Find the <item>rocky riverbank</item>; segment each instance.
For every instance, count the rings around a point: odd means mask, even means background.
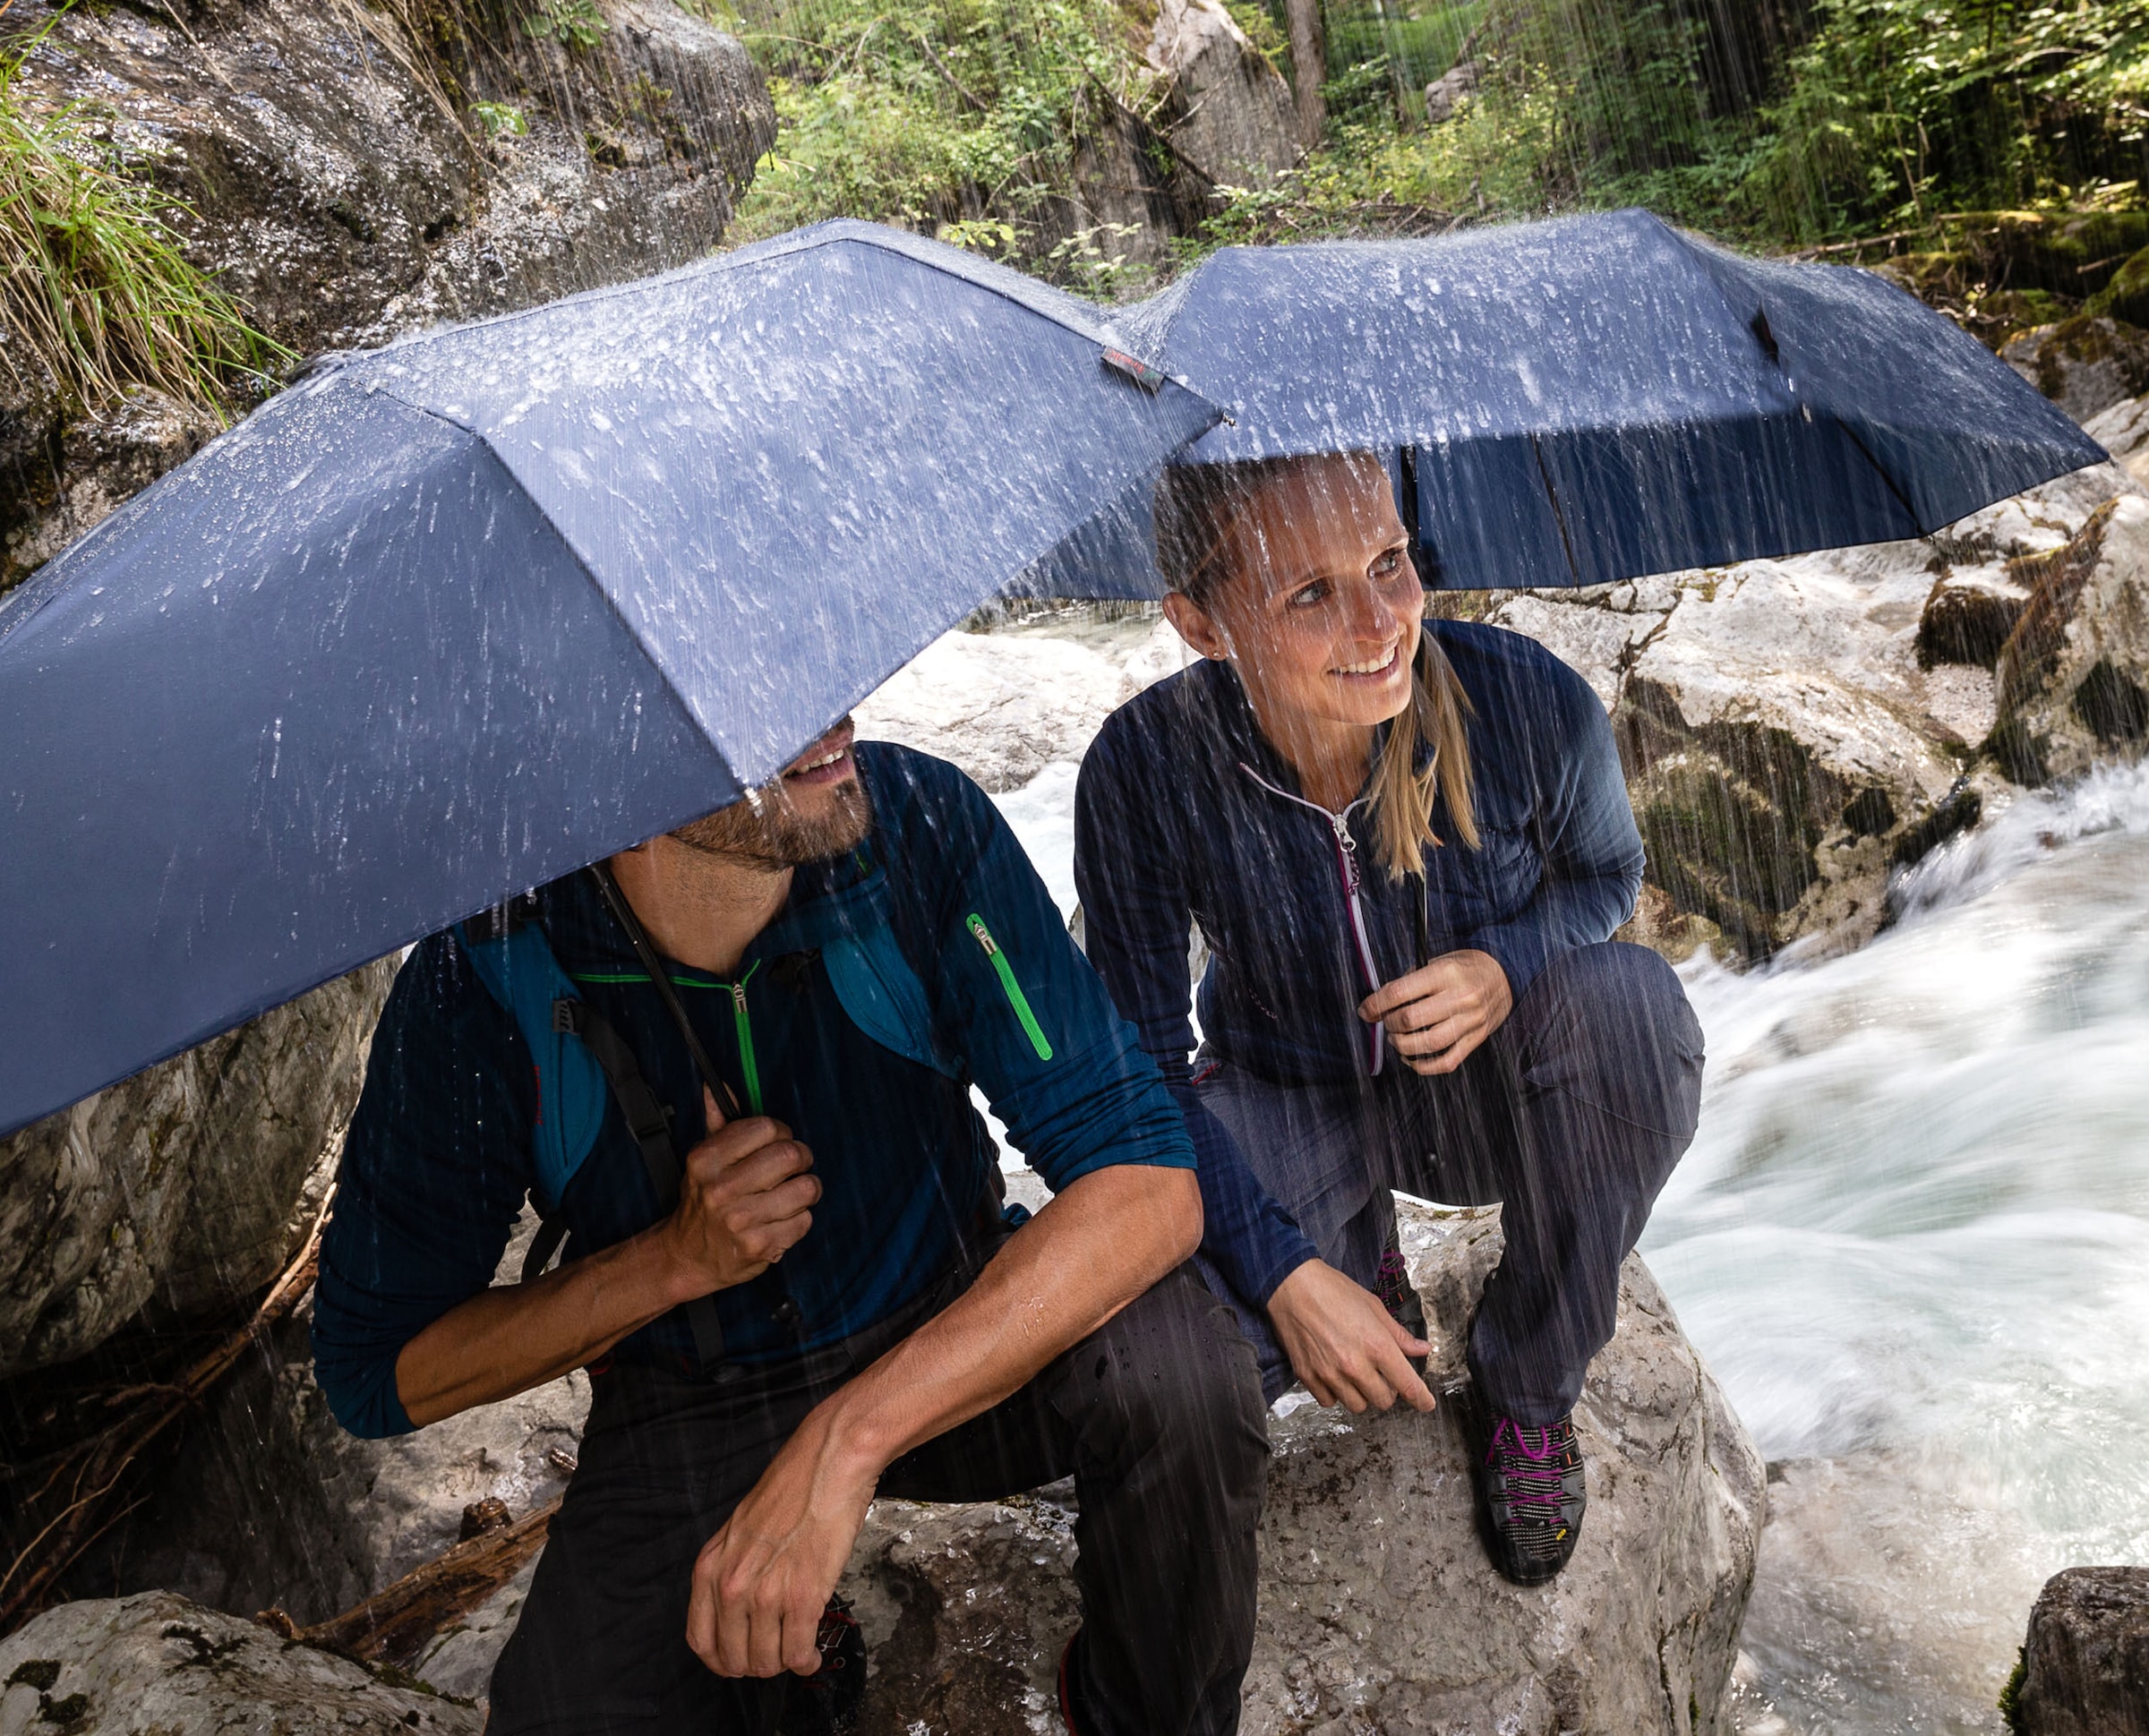
[[[1589,1463],[1590,1514],[1575,1561],[1552,1586],[1524,1592],[1494,1576],[1473,1532],[1462,1441],[1448,1411],[1354,1419],[1308,1406],[1277,1422],[1263,1544],[1262,1614],[1243,1726],[1254,1736],[1350,1730],[1684,1736],[1731,1728],[1724,1714],[1765,1505],[1761,1461],[1643,1266],[1631,1260],[1623,1276],[1616,1338],[1594,1364],[1579,1419]],[[582,1377],[398,1442],[357,1444],[335,1436],[307,1377],[303,1334],[294,1333],[227,1390],[139,1536],[150,1551],[119,1568],[132,1584],[175,1588],[64,1603],[0,1645],[0,1680],[30,1688],[22,1706],[64,1706],[73,1736],[221,1729],[215,1720],[271,1706],[293,1732],[338,1728],[321,1709],[347,1695],[359,1728],[478,1729],[475,1709],[527,1586],[527,1571],[395,1672],[372,1677],[312,1647],[278,1642],[235,1613],[278,1600],[302,1623],[454,1540],[467,1502],[495,1498],[519,1516],[555,1493],[587,1399]],[[1006,1736],[1055,1730],[1051,1682],[1075,1615],[1067,1490],[966,1508],[878,1503],[844,1581],[868,1633],[871,1687],[860,1732]],[[1468,1318],[1500,1246],[1498,1212],[1404,1209],[1405,1245],[1434,1332],[1436,1383],[1458,1378]]]

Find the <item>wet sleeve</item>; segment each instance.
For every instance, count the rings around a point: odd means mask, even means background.
[[[531,1093],[516,1088],[530,1075],[530,1061],[509,1014],[493,1001],[451,939],[438,935],[412,952],[398,974],[374,1037],[364,1090],[347,1137],[331,1219],[324,1234],[312,1320],[316,1378],[338,1421],[354,1435],[376,1439],[413,1430],[396,1390],[396,1361],[405,1345],[426,1326],[490,1285],[528,1188]]]
[[[1481,928],[1461,944],[1490,954],[1501,963],[1518,1000],[1554,956],[1606,940],[1632,914],[1646,859],[1608,719],[1594,693],[1579,674],[1550,658],[1539,692],[1524,701],[1529,715],[1552,717],[1556,727],[1545,732],[1545,748],[1533,756],[1537,840],[1545,868],[1532,901],[1511,919]]]
[[[1202,1101],[1190,1070],[1192,990],[1187,964],[1193,911],[1181,870],[1188,846],[1169,837],[1157,801],[1142,795],[1162,757],[1142,752],[1138,736],[1109,724],[1085,758],[1076,790],[1074,872],[1088,958],[1172,1091],[1195,1152],[1204,1209],[1204,1252],[1246,1303],[1259,1308],[1289,1273],[1319,1254],[1286,1210],[1260,1184],[1229,1132]]]

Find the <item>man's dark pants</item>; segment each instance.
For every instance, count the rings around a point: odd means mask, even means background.
[[[1555,1422],[1575,1407],[1590,1358],[1612,1337],[1620,1265],[1640,1236],[1655,1199],[1695,1133],[1703,1059],[1702,1031],[1675,974],[1659,955],[1636,945],[1606,942],[1555,957],[1518,1000],[1506,1022],[1451,1075],[1418,1075],[1391,1052],[1382,1075],[1338,1088],[1271,1084],[1226,1065],[1201,1076],[1202,1098],[1229,1130],[1262,1182],[1295,1216],[1326,1261],[1370,1289],[1383,1250],[1396,1245],[1392,1189],[1452,1204],[1502,1204],[1506,1252],[1485,1289],[1467,1351],[1474,1383],[1491,1409],[1534,1428]],[[1242,1315],[1272,1397],[1290,1382],[1289,1367],[1262,1316]]]
[[[1268,1450],[1255,1358],[1229,1313],[1188,1267],[1181,1267],[998,1406],[895,1461],[880,1481],[881,1494],[923,1501],[985,1501],[1074,1475],[1078,1499],[1076,1580],[1084,1610],[1075,1693],[1089,1736],[1226,1736],[1234,1730],[1254,1627],[1256,1542]],[[788,1682],[716,1678],[688,1649],[683,1634],[695,1558],[813,1406],[959,1292],[959,1278],[929,1301],[840,1349],[721,1384],[620,1365],[599,1377],[578,1462],[517,1629],[493,1675],[489,1735],[768,1736],[778,1728]]]

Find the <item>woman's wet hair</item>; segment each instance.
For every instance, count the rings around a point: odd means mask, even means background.
[[[1420,632],[1410,703],[1389,727],[1373,779],[1373,807],[1380,855],[1391,878],[1424,872],[1424,849],[1441,842],[1432,825],[1444,776],[1446,808],[1455,832],[1470,849],[1478,847],[1465,719],[1472,706],[1433,634]],[[1166,584],[1208,613],[1234,573],[1226,556],[1232,531],[1262,491],[1306,465],[1328,462],[1328,458],[1289,457],[1167,467],[1154,492],[1153,509],[1158,560]],[[1378,457],[1368,453],[1330,454],[1379,467]],[[1434,750],[1422,771],[1416,767],[1421,744],[1430,742]]]

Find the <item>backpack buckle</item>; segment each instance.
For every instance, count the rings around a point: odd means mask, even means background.
[[[552,1030],[556,1034],[580,1036],[582,1018],[582,1003],[577,998],[563,996],[555,999],[552,1005]]]

